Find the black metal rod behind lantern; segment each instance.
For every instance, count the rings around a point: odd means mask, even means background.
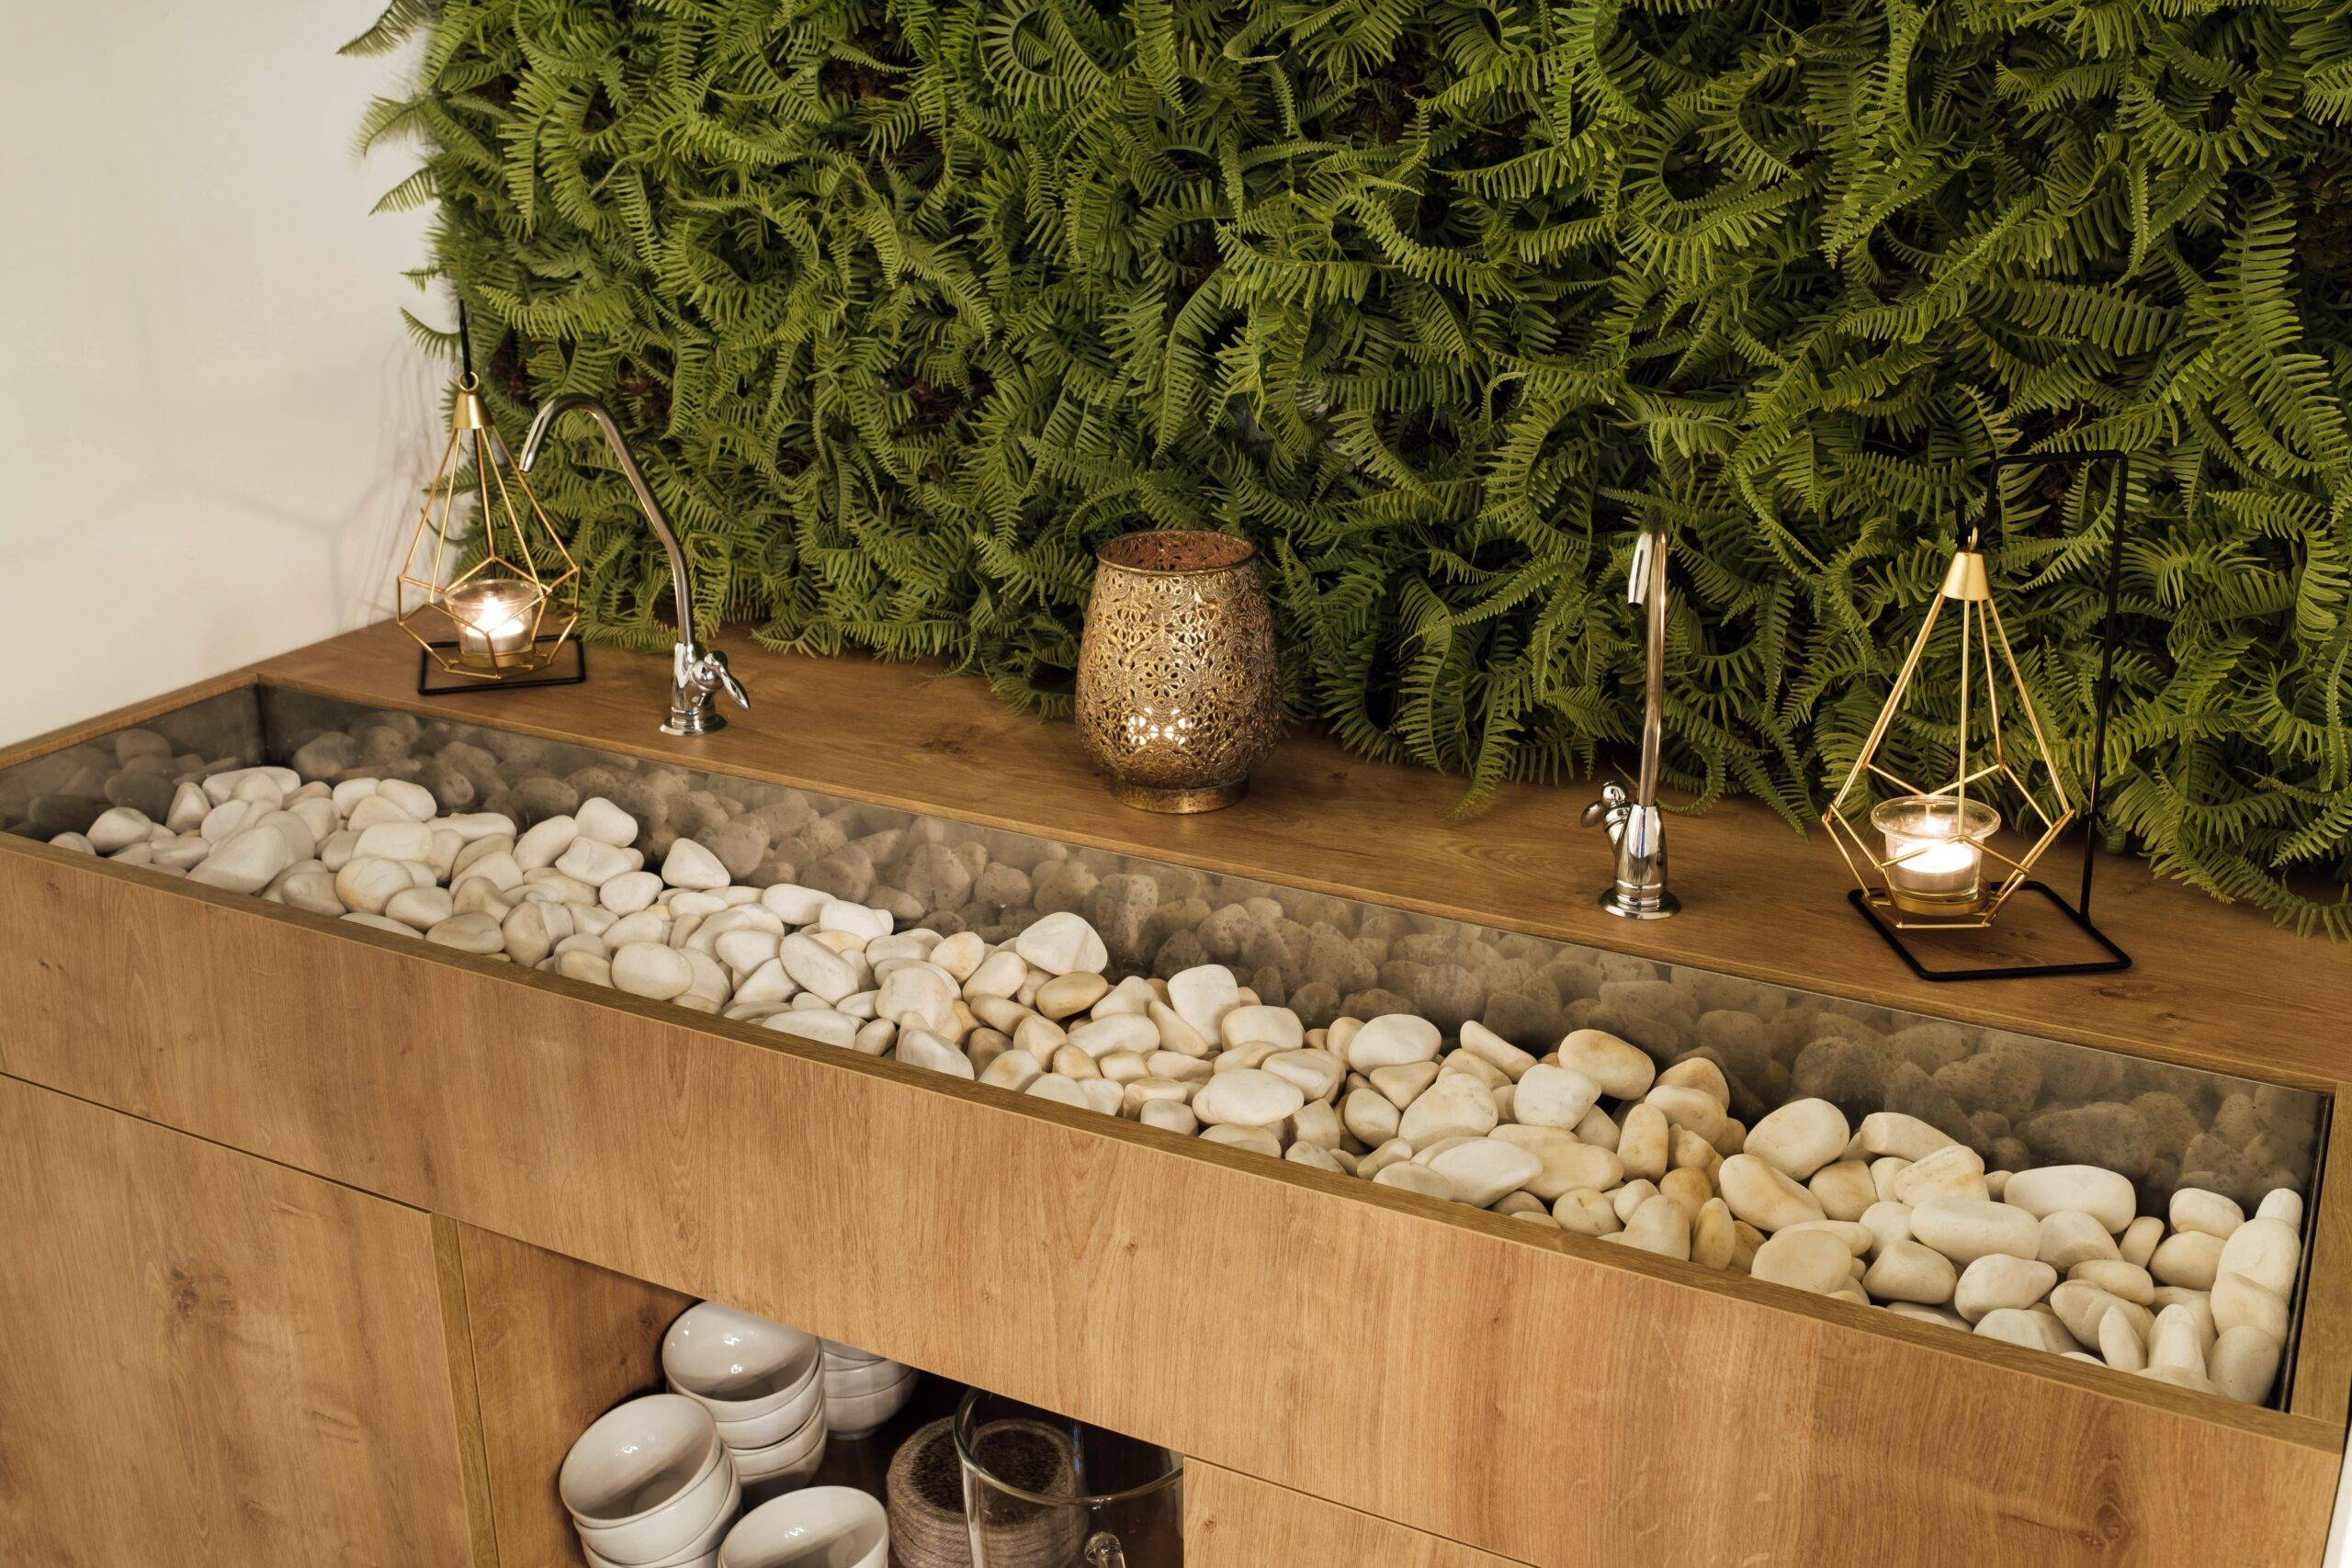
[[[1904,933],[1906,928],[1863,888],[1850,890],[1848,898],[1920,979],[1936,982],[2011,979],[2118,972],[2132,967],[2132,956],[2092,921],[2091,913],[2106,739],[2109,721],[2120,628],[2121,570],[2131,492],[2131,458],[2115,449],[2092,449],[2075,453],[2001,456],[1993,459],[1989,468],[1982,546],[1987,552],[1996,543],[2005,522],[2000,483],[2001,471],[2013,467],[2084,467],[2109,460],[2117,466],[2101,638],[2100,666],[2095,694],[2092,755],[2085,784],[2082,829],[2085,837],[2078,897],[2071,906],[2056,890],[2039,879],[2023,877],[2013,891],[2033,893],[2053,907],[2105,953],[2100,958],[1963,968],[1933,966],[1924,962]]]

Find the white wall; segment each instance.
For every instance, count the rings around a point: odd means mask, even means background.
[[[413,494],[438,453],[437,371],[408,342],[398,308],[445,320],[446,299],[424,299],[399,273],[424,259],[423,214],[370,218],[373,199],[413,166],[409,148],[385,149],[363,167],[351,148],[365,105],[413,70],[406,60],[340,60],[334,48],[372,22],[380,0],[249,0],[226,9],[178,0],[0,4],[0,745],[379,617]]]

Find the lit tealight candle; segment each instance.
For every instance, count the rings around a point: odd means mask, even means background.
[[[1956,801],[1949,797],[1916,795],[1883,802],[1871,813],[1872,825],[1883,835],[1887,892],[1897,907],[1914,913],[1956,915],[1973,912],[1983,900],[1983,840],[1999,827],[1999,813],[1978,800]]]
[[[532,584],[514,579],[499,577],[479,580],[449,592],[445,604],[458,628],[460,658],[469,662],[498,666],[531,650],[535,612],[541,594]]]

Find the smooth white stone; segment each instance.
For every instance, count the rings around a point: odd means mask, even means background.
[[[2147,1338],[2149,1365],[2188,1368],[2203,1373],[2209,1350],[2217,1341],[2217,1329],[2200,1319],[2190,1307],[2177,1305],[2166,1307],[2156,1315]],[[2104,1325],[2094,1324],[2094,1332]]]
[[[1261,1068],[1243,1068],[1214,1075],[1191,1100],[1193,1111],[1204,1123],[1260,1126],[1281,1122],[1299,1110],[1306,1100],[1297,1085]]]
[[[829,1003],[837,1003],[861,989],[857,969],[846,958],[805,935],[797,934],[782,938],[777,955],[788,976],[800,987]]]
[[[1102,939],[1088,922],[1069,911],[1057,911],[1035,921],[1012,940],[1012,948],[1027,962],[1051,976],[1080,973],[1100,974],[1108,964],[1108,953]]]
[[[371,797],[418,822],[428,822],[436,815],[438,807],[430,790],[411,781],[389,778],[380,780]]]
[[[2089,1165],[2058,1165],[2015,1172],[2007,1181],[2003,1201],[2039,1217],[2063,1210],[2088,1213],[2112,1233],[2120,1233],[2132,1222],[2136,1212],[2136,1192],[2130,1179],[2114,1171]]]
[[[1474,1020],[1464,1021],[1460,1034],[1461,1047],[1501,1071],[1515,1084],[1536,1064],[1535,1056],[1507,1041],[1481,1023]]]
[[[2143,1267],[2149,1261],[2164,1233],[2164,1222],[2154,1215],[2134,1217],[2118,1236],[2119,1252],[2123,1260]]]
[[[2174,1191],[2168,1205],[2168,1216],[2174,1232],[2204,1234],[2226,1240],[2247,1218],[2242,1206],[2223,1194],[2202,1189],[2184,1187]]]
[[[1300,1049],[1304,1041],[1304,1026],[1297,1014],[1289,1008],[1261,1005],[1237,1005],[1224,1014],[1219,1026],[1221,1042],[1229,1049],[1259,1043],[1270,1043],[1285,1049]]]
[[[1341,1102],[1340,1111],[1343,1124],[1350,1134],[1370,1146],[1376,1146],[1396,1136],[1401,1124],[1401,1113],[1392,1102],[1374,1089],[1367,1088],[1351,1091]]]
[[[1345,1073],[1338,1059],[1328,1052],[1302,1047],[1275,1052],[1261,1064],[1264,1069],[1295,1083],[1310,1102],[1329,1100],[1337,1093]]]
[[[611,961],[615,985],[626,992],[664,1001],[686,992],[693,981],[693,969],[684,955],[670,947],[651,942],[632,942],[614,949]]]
[[[897,1057],[902,1062],[967,1079],[976,1077],[973,1065],[962,1051],[930,1030],[921,1027],[909,1027],[901,1024],[897,1039]]]
[[[1203,1041],[1221,1041],[1224,1016],[1240,1006],[1238,985],[1230,969],[1222,964],[1212,964],[1194,966],[1179,972],[1168,979],[1169,1005]]]
[[[356,851],[356,855],[373,856],[398,861],[427,861],[432,853],[432,831],[425,824],[413,820],[372,826],[361,832]]]
[[[1876,1244],[1877,1256],[1864,1275],[1863,1285],[1867,1293],[1877,1300],[1940,1307],[1951,1302],[1958,1287],[1959,1274],[1948,1258],[1923,1244],[1904,1235]]]
[[[2121,1258],[2112,1235],[2099,1220],[2082,1211],[2059,1210],[2041,1217],[2037,1258],[2063,1272],[2082,1262]]]
[[[2130,1319],[2123,1314],[2109,1311],[2099,1318],[2097,1327],[2097,1345],[2101,1358],[2109,1367],[2125,1371],[2139,1371],[2146,1366],[2146,1348]]]
[[[764,1021],[765,1028],[797,1038],[844,1048],[852,1047],[857,1040],[861,1021],[828,1009],[794,1007],[774,1014]]]
[[[1871,1232],[1874,1238],[1874,1252],[1883,1250],[1895,1242],[1912,1239],[1909,1223],[1910,1206],[1888,1200],[1883,1200],[1867,1207],[1857,1222]]]
[[[372,827],[387,823],[411,822],[430,819],[414,818],[389,799],[379,796],[368,796],[359,800],[345,818],[345,827],[356,834]]]
[[[212,804],[199,784],[191,782],[182,782],[176,787],[166,813],[165,825],[177,833],[186,834],[197,831],[212,807]]]
[[[1603,1089],[1600,1082],[1580,1069],[1547,1064],[1532,1065],[1517,1080],[1512,1101],[1515,1120],[1525,1125],[1574,1129],[1591,1110]]]
[[[302,781],[291,769],[281,767],[259,766],[226,770],[209,775],[203,782],[203,787],[208,796],[216,804],[229,800],[248,780],[262,779],[275,785],[280,797],[299,788]]]
[[[543,819],[523,832],[517,839],[513,851],[518,864],[527,871],[552,866],[580,834],[577,819],[570,815],[559,815]]]
[[[97,853],[112,855],[135,844],[147,842],[155,824],[142,812],[128,807],[115,807],[102,813],[91,826],[85,836]]]
[[[378,914],[365,911],[350,911],[341,917],[345,921],[364,926],[370,929],[413,939],[419,935],[413,929]]]
[[[930,959],[952,976],[959,987],[972,976],[989,954],[990,950],[985,941],[973,931],[966,931],[947,937],[933,947]]]
[[[1952,1299],[1954,1308],[1965,1319],[1974,1324],[1995,1309],[2029,1307],[2042,1299],[2057,1283],[2057,1271],[2048,1264],[1997,1252],[1978,1257],[1961,1272]]]
[[[324,868],[331,873],[339,872],[356,853],[358,833],[346,829],[328,836],[320,845],[319,857]]]
[[[1617,1234],[1623,1227],[1606,1194],[1589,1189],[1577,1189],[1565,1192],[1554,1202],[1551,1211],[1555,1221],[1563,1229],[1577,1235],[1595,1237]]]
[[[2256,1217],[2279,1221],[2300,1235],[2304,1212],[2302,1196],[2290,1189],[2281,1187],[2267,1194],[2258,1205]]]
[[[232,800],[217,805],[209,810],[198,827],[199,836],[217,846],[242,832],[267,814],[254,803],[242,800]]]
[[[1918,1321],[1932,1323],[1962,1332],[1973,1332],[1971,1325],[1947,1308],[1896,1301],[1887,1303],[1887,1311]]]
[[[1389,1014],[1373,1018],[1357,1030],[1346,1047],[1347,1062],[1354,1070],[1370,1074],[1382,1067],[1436,1062],[1442,1038],[1435,1024],[1411,1014]]]
[[[1913,1206],[1938,1197],[1985,1201],[1991,1200],[1982,1158],[1965,1145],[1953,1143],[1905,1167],[1891,1182],[1892,1198]]]
[[[1669,1199],[1660,1195],[1645,1201],[1627,1220],[1618,1238],[1623,1245],[1662,1256],[1686,1259],[1691,1256],[1691,1220],[1680,1206]]]
[[[503,937],[500,923],[484,913],[469,913],[448,917],[424,932],[426,942],[479,955],[496,953],[503,951]]]
[[[1921,1119],[1900,1112],[1878,1111],[1865,1117],[1856,1135],[1862,1152],[1872,1156],[1892,1156],[1916,1161],[1955,1141]]]
[[[1741,1150],[1802,1183],[1823,1167],[1838,1158],[1852,1138],[1845,1114],[1827,1100],[1815,1098],[1794,1100],[1768,1113],[1749,1129]]]
[[[713,952],[736,975],[749,976],[775,961],[781,940],[776,933],[762,930],[739,928],[722,932],[714,940]],[[952,996],[948,1011],[952,1018]]]
[[[895,922],[888,911],[836,898],[819,912],[816,928],[821,932],[837,933],[860,944],[889,935]]]
[[[1844,1286],[1850,1277],[1851,1252],[1838,1236],[1817,1230],[1796,1230],[1785,1235],[1770,1235],[1757,1249],[1749,1269],[1753,1278],[1825,1295]],[[1732,1202],[1733,1213],[1737,1213],[1739,1206]]]
[[[551,954],[556,943],[571,935],[571,917],[565,906],[531,902],[517,905],[501,922],[503,944],[508,954],[520,964],[537,965]]]
[[[2284,1344],[2290,1314],[2285,1297],[2248,1277],[2225,1270],[2217,1276],[2210,1299],[2212,1320],[2217,1333],[2243,1325],[2255,1326]]]
[[[2151,1258],[2148,1271],[2154,1280],[2169,1285],[2211,1291],[2219,1272],[2225,1244],[2223,1236],[2203,1231],[2179,1231],[2160,1242]]]
[[[709,850],[690,838],[681,837],[673,840],[662,862],[661,874],[665,886],[677,888],[707,890],[728,886],[729,877],[725,866]]]
[[[266,826],[245,829],[216,845],[204,860],[187,873],[188,880],[242,894],[257,894],[277,875],[298,863],[285,837]],[[346,907],[360,907],[345,897]]]
[[[1371,1179],[1375,1184],[1395,1188],[1437,1199],[1451,1201],[1455,1199],[1456,1193],[1450,1180],[1442,1174],[1427,1167],[1406,1160],[1382,1167]]]
[[[1244,1149],[1272,1158],[1281,1158],[1283,1151],[1279,1141],[1266,1129],[1233,1124],[1216,1124],[1204,1127],[1199,1136],[1205,1141]]]
[[[1400,1110],[1406,1109],[1433,1084],[1441,1073],[1435,1061],[1421,1061],[1373,1068],[1365,1077],[1369,1086],[1387,1099]]]
[[[1483,1083],[1460,1074],[1443,1074],[1405,1111],[1401,1118],[1400,1135],[1419,1149],[1445,1136],[1479,1137],[1494,1128],[1499,1118],[1491,1091]]]
[[[1579,1029],[1567,1033],[1557,1045],[1558,1065],[1579,1072],[1597,1082],[1603,1093],[1616,1100],[1636,1100],[1647,1092],[1657,1078],[1656,1064],[1645,1052],[1617,1036],[1598,1029]]]
[[[596,889],[595,897],[600,906],[616,915],[625,916],[652,908],[662,886],[658,874],[638,870],[621,873],[607,879]]]
[[[1147,1016],[1132,1014],[1115,1014],[1105,1018],[1091,1019],[1067,1032],[1069,1043],[1095,1059],[1114,1052],[1128,1051],[1147,1054],[1159,1047],[1159,1032]]]
[[[339,829],[340,824],[331,801],[313,796],[290,803],[287,814],[300,819],[309,830],[314,845],[323,840]]]
[[[1659,1109],[1645,1102],[1629,1105],[1624,1110],[1614,1149],[1629,1177],[1655,1180],[1662,1178],[1670,1164],[1671,1127]],[[1817,1202],[1806,1196],[1815,1212],[1805,1217],[1820,1217]]]
[[[2296,1232],[2278,1219],[2258,1217],[2240,1225],[2226,1237],[2216,1266],[2221,1272],[2238,1275],[2284,1298],[2292,1292],[2300,1262],[2301,1243]]]
[[[463,842],[469,843],[484,839],[503,838],[511,841],[516,834],[516,826],[512,818],[501,813],[479,812],[432,818],[440,827],[455,833]]]
[[[284,901],[288,907],[322,915],[337,916],[346,913],[346,907],[334,891],[334,878],[322,868],[298,869],[286,876],[280,886]]]
[[[555,959],[558,973],[571,979],[606,987],[613,985],[609,957],[590,953],[574,952],[565,953]]]
[[[615,846],[582,833],[552,863],[553,869],[588,886],[601,889],[603,885],[620,875],[639,871],[643,866],[643,855],[634,849]]]
[[[1976,1323],[1975,1334],[2027,1348],[2056,1353],[2075,1349],[2075,1343],[2059,1322],[2048,1314],[2031,1310],[2007,1308],[1991,1311]]]
[[[1043,1065],[1029,1052],[1016,1047],[1001,1052],[978,1074],[978,1081],[1017,1092],[1024,1090],[1044,1072]]]
[[[1915,1237],[1963,1267],[1984,1256],[2000,1253],[2028,1260],[2038,1257],[2041,1232],[2037,1217],[2026,1210],[2002,1202],[1956,1199],[1936,1199],[1914,1207],[1909,1222]]]
[[[1305,1165],[1336,1174],[1341,1173],[1343,1168],[1338,1159],[1322,1148],[1302,1143],[1295,1143],[1285,1151],[1283,1156],[1287,1161]]]
[[[1155,1100],[1143,1104],[1137,1113],[1137,1119],[1145,1124],[1184,1134],[1193,1134],[1200,1127],[1197,1116],[1186,1102],[1170,1100]]]
[[[2241,1323],[2221,1331],[2207,1359],[2209,1377],[2228,1397],[2242,1403],[2259,1404],[2267,1400],[2282,1359],[2282,1342],[2261,1328]]]
[[[605,797],[596,795],[583,802],[576,814],[577,829],[581,836],[615,847],[632,846],[639,836],[639,825],[636,818]]]
[[[1824,1212],[1810,1193],[1781,1172],[1755,1156],[1740,1153],[1724,1160],[1716,1174],[1721,1194],[1736,1217],[1768,1234],[1804,1222],[1826,1218]],[[1624,1149],[1622,1141],[1618,1153],[1622,1160]]]
[[[453,897],[447,890],[437,886],[421,888],[411,886],[393,894],[385,903],[381,911],[387,917],[423,931],[427,931],[456,915]]]
[[[940,1036],[956,1032],[955,1005],[959,995],[956,984],[945,973],[927,964],[908,963],[892,970],[881,982],[875,1004],[876,1016],[899,1025],[902,1031],[911,1028]],[[903,1060],[906,1046],[902,1038],[900,1049]]]

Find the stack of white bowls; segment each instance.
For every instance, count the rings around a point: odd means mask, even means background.
[[[823,1457],[829,1429],[820,1341],[807,1333],[707,1301],[688,1310],[671,1325],[662,1342],[662,1359],[669,1388],[696,1403],[712,1419],[742,1485],[772,1493],[812,1479]]]
[[[886,1568],[890,1550],[885,1508],[866,1494],[842,1486],[810,1487],[771,1501],[745,1515],[726,1538],[718,1568]]]
[[[844,1437],[862,1437],[881,1426],[908,1404],[915,1389],[917,1369],[828,1339],[823,1343],[824,1393],[827,1423],[831,1431]]]
[[[673,1394],[654,1394],[628,1401],[598,1418],[571,1447],[559,1473],[559,1493],[572,1519],[591,1568],[716,1568],[719,1549],[741,1503],[741,1487],[711,1414],[694,1401]]]

